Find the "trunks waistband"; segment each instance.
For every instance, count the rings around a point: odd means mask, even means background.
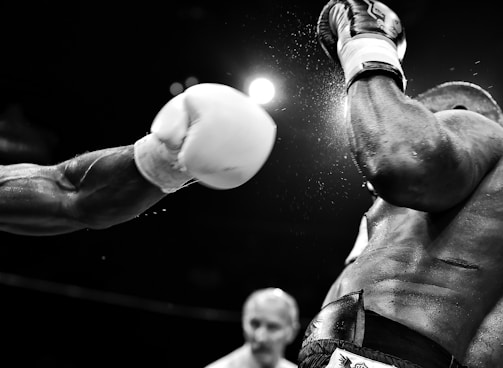
[[[365,310],[365,333],[363,342],[363,346],[371,349],[378,350],[391,355],[399,357],[419,365],[424,368],[462,368],[463,366],[445,349],[437,343],[425,336],[399,323],[382,316],[372,311]]]
[[[467,368],[462,365],[444,348],[434,341],[402,324],[389,319],[372,311],[364,309],[363,296],[363,290],[348,294],[325,306],[313,319],[306,330],[299,355],[300,368],[326,366],[328,362],[337,349],[343,349],[364,358],[369,358],[399,368]],[[333,362],[335,368],[341,364]],[[340,367],[348,367],[346,364]]]

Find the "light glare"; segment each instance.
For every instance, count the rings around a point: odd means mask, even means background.
[[[269,102],[274,98],[275,94],[275,88],[273,83],[269,79],[265,78],[257,78],[250,83],[249,88],[249,96],[255,101],[260,104],[265,104]]]

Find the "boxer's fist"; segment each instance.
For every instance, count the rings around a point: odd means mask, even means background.
[[[390,73],[397,81],[399,87],[405,90],[406,82],[401,65],[405,52],[406,46],[405,33],[399,18],[391,9],[379,1],[369,0],[331,0],[324,7],[318,20],[317,31],[319,41],[323,49],[329,57],[340,64],[344,72],[347,88],[360,75],[368,71],[378,70]]]
[[[135,143],[135,160],[139,170],[145,178],[161,188],[165,192],[171,192],[181,187],[184,183],[193,178],[210,187],[220,189],[228,189],[240,186],[253,177],[265,163],[273,147],[276,136],[276,125],[266,111],[241,92],[229,86],[208,83],[193,86],[169,101],[159,112],[153,122],[150,134]]]

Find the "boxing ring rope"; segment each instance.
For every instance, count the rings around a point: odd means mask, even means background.
[[[107,304],[173,316],[186,318],[220,322],[241,322],[241,311],[237,312],[225,310],[179,305],[172,303],[123,294],[107,291],[86,288],[79,286],[26,277],[14,274],[0,272],[0,285],[25,289],[40,292],[59,295],[77,299],[99,302]]]

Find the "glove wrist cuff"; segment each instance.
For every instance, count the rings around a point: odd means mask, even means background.
[[[177,156],[177,152],[170,150],[153,134],[149,134],[135,142],[134,147],[134,158],[137,168],[144,178],[161,189],[165,193],[172,193],[183,187],[191,178],[191,177],[185,170],[178,165]]]
[[[405,92],[406,84],[406,80],[397,51],[396,46],[387,38],[378,34],[369,35],[360,35],[355,37],[343,45],[338,44],[338,53],[344,73],[347,89],[355,81],[356,77],[369,70],[383,70],[393,73],[397,80],[400,88]]]

